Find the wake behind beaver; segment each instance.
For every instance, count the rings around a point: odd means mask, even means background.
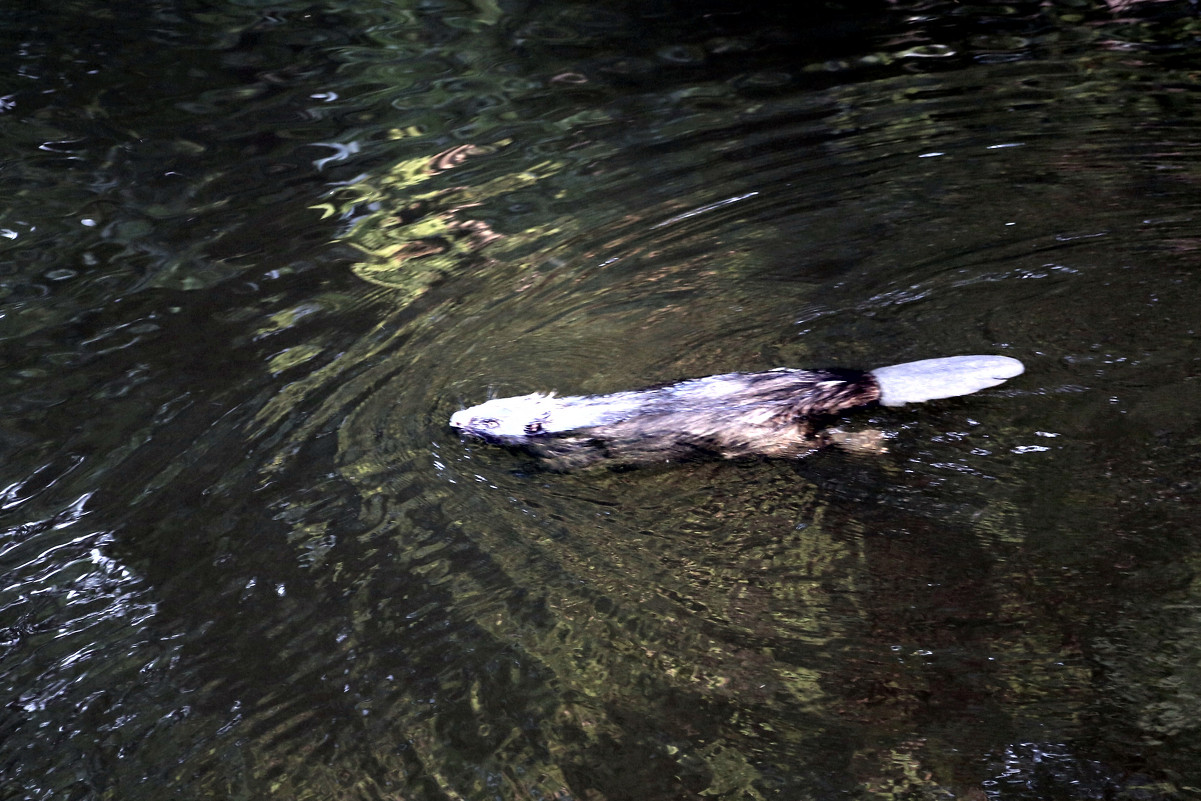
[[[602,462],[615,465],[643,464],[701,457],[798,457],[831,443],[821,426],[822,419],[851,408],[876,403],[894,406],[968,394],[997,385],[1025,371],[1021,361],[1005,356],[975,355],[929,359],[865,371],[779,368],[765,372],[725,374],[692,379],[661,387],[591,396],[558,396],[538,393],[492,400],[452,414],[450,425],[464,434],[496,444],[523,449],[544,460],[549,468],[562,470],[586,467]]]

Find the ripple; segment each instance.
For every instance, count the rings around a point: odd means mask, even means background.
[[[12,12],[9,60],[30,86],[2,99],[10,179],[0,300],[6,470],[0,488],[5,742],[17,743],[9,767],[31,797],[143,796],[154,786],[200,795],[363,797],[852,797],[887,787],[910,796],[990,794],[1004,777],[1119,791],[1098,751],[1148,774],[1195,775],[1189,727],[1196,386],[1196,162],[1189,121],[1191,19],[1117,23],[1100,7],[1079,25],[1046,3],[979,9],[940,3],[852,17],[763,6],[728,14],[449,2],[377,11],[291,7],[149,8],[152,28],[117,11],[119,44],[47,10]],[[976,350],[1020,355],[1029,371],[1010,388],[916,408],[860,410],[837,425],[881,430],[889,452],[872,459],[831,449],[801,461],[698,462],[632,471],[542,472],[523,454],[459,439],[446,423],[452,411],[495,394],[608,392],[710,373],[788,366],[859,366]]]

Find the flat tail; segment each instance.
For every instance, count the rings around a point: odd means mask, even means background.
[[[895,406],[969,394],[997,385],[1024,372],[1022,361],[1010,357],[991,355],[968,355],[922,360],[879,368],[870,372],[880,387],[879,404],[887,406]]]

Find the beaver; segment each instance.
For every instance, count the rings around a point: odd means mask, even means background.
[[[597,464],[632,465],[706,457],[799,457],[838,440],[822,428],[822,420],[845,410],[874,403],[890,406],[969,394],[998,384],[1023,372],[1024,367],[1018,359],[992,355],[970,355],[923,360],[869,370],[779,368],[763,372],[721,374],[643,389],[591,396],[559,396],[539,393],[496,399],[453,413],[449,425],[463,434],[494,444],[518,448],[539,457],[552,470],[568,470]]]

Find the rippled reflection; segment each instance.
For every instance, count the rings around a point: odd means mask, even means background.
[[[1196,594],[1197,386],[1195,11],[1186,3],[878,4],[845,14],[836,6],[479,3],[391,4],[145,4],[124,9],[85,2],[1,12],[10,88],[0,100],[8,192],[0,204],[0,409],[0,665],[4,795],[19,798],[261,797],[266,798],[1189,798],[1197,788]],[[453,411],[489,397],[530,392],[601,393],[712,373],[786,366],[864,367],[966,352],[1008,352],[1028,363],[1022,379],[970,399],[845,415],[844,428],[883,430],[890,448],[879,458],[830,450],[801,461],[706,462],[571,474],[543,473],[523,455],[458,439],[445,423]]]

